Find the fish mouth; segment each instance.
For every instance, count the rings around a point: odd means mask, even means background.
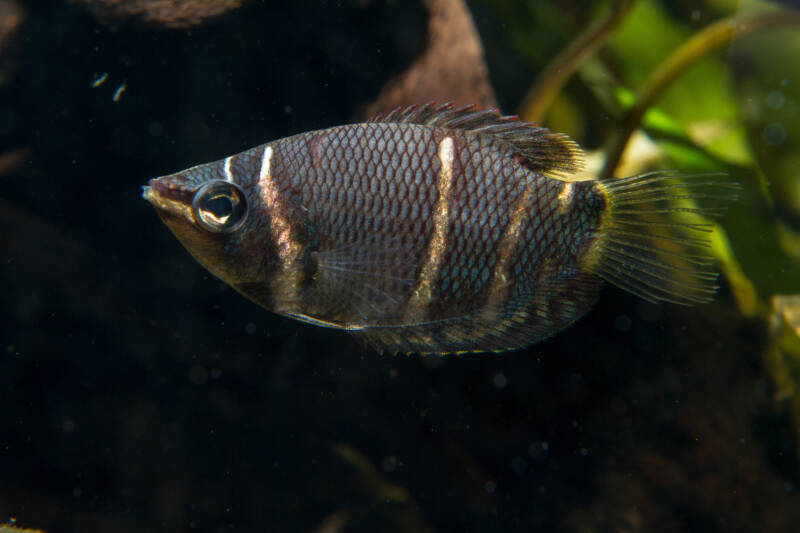
[[[142,197],[151,203],[177,202],[186,205],[191,205],[192,199],[197,188],[190,188],[183,184],[175,182],[174,175],[150,179],[146,185],[142,187]]]
[[[192,201],[197,187],[189,187],[183,182],[185,178],[180,173],[151,179],[142,188],[142,197],[152,205],[163,220],[183,219],[190,222],[194,221],[192,210]]]

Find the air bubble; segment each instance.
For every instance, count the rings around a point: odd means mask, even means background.
[[[772,91],[767,95],[766,99],[766,103],[769,108],[773,110],[778,110],[782,108],[786,102],[786,98],[781,91]]]
[[[532,459],[539,461],[546,459],[548,455],[549,450],[549,446],[548,442],[542,441],[536,441],[530,445],[528,452]]]
[[[781,144],[785,141],[787,134],[785,127],[779,122],[774,122],[766,125],[763,131],[763,137],[767,144],[775,146]]]

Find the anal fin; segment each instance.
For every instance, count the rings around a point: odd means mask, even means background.
[[[597,298],[601,282],[596,276],[585,273],[575,273],[566,279],[539,283],[532,287],[520,289],[496,309],[479,309],[471,313],[433,321],[411,324],[366,327],[353,332],[368,344],[382,353],[417,353],[423,355],[435,354],[439,355],[484,352],[500,352],[523,348],[549,337],[568,326],[590,309]]]

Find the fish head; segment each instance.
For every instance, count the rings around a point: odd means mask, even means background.
[[[152,179],[144,186],[142,195],[156,210],[161,219],[195,259],[213,274],[234,287],[261,282],[266,277],[265,266],[269,264],[270,247],[263,237],[265,233],[259,222],[263,217],[254,216],[252,206],[257,205],[257,198],[252,197],[254,187],[234,182],[229,174],[221,170],[221,165],[217,162],[197,166],[172,174]]]

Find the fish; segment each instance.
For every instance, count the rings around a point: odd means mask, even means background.
[[[302,133],[263,144],[223,159],[150,180],[141,193],[197,262],[250,300],[278,314],[311,324],[349,332],[382,353],[454,354],[472,352],[501,352],[530,346],[568,327],[592,308],[605,281],[648,301],[688,305],[709,302],[717,289],[717,276],[708,249],[709,216],[720,215],[735,194],[709,178],[677,179],[672,173],[659,171],[609,180],[575,179],[583,164],[582,148],[565,135],[490,109],[429,103],[398,108],[363,122]],[[720,200],[712,207],[699,207],[696,199]]]

